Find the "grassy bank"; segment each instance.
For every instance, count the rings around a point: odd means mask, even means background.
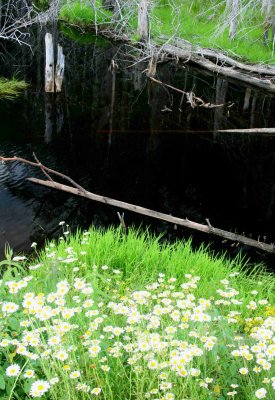
[[[233,41],[229,37],[229,24],[230,16],[225,6],[226,1],[208,0],[203,2],[191,0],[184,1],[180,0],[169,1],[165,0],[156,0],[150,3],[149,17],[151,39],[159,44],[164,40],[160,37],[176,37],[184,39],[195,45],[211,48],[218,49],[236,58],[240,58],[246,61],[262,63],[274,63],[275,59],[274,52],[274,45],[269,31],[269,41],[265,44],[263,39],[265,16],[262,10],[260,1],[253,2],[249,1],[240,3],[242,7],[239,12],[237,34]],[[115,18],[111,19],[112,13],[103,9],[101,0],[96,0],[94,9],[90,2],[76,0],[70,4],[65,1],[60,13],[60,18],[74,24],[89,27],[94,24],[102,25],[107,24],[115,29],[126,32],[134,38],[136,37],[138,1],[122,3],[120,14],[116,14]]]
[[[191,243],[162,244],[158,238],[131,230],[126,235],[119,229],[100,231],[94,229],[71,236],[64,225],[64,233],[56,245],[53,241],[31,262],[16,257],[2,263],[0,333],[0,399],[23,399],[36,398],[68,400],[95,398],[119,400],[131,399],[135,400],[152,399],[156,400],[181,399],[203,400],[233,398],[241,399],[274,398],[275,380],[275,278],[255,267],[251,272],[239,259],[234,262],[215,257],[202,248],[196,252],[192,251]]]
[[[22,81],[20,81],[14,78],[10,80],[4,78],[0,78],[0,99],[13,99],[18,96],[19,96],[21,92],[25,90],[28,86],[26,82]]]

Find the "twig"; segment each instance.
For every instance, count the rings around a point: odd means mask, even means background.
[[[51,174],[53,174],[60,177],[65,180],[69,181],[73,186],[82,192],[86,193],[86,190],[72,179],[66,175],[54,170],[47,167],[40,163],[36,157],[35,155],[35,158],[38,162],[35,163],[17,156],[11,157],[4,157],[0,156],[0,161],[5,162],[15,162],[15,161],[23,163],[36,167],[40,168],[45,175],[45,171],[46,171]],[[49,177],[51,181],[53,180]]]
[[[125,233],[127,232],[127,229],[124,218],[124,211],[121,215],[120,212],[117,212],[118,217],[120,221],[122,227]]]
[[[223,107],[224,105],[225,104],[220,104],[216,105],[209,103],[205,103],[202,99],[198,97],[192,92],[187,92],[177,88],[171,85],[164,83],[163,82],[158,80],[151,76],[150,75],[149,79],[154,82],[178,92],[181,93],[186,96],[187,102],[190,103],[191,107],[193,108],[197,106],[208,108],[212,108]]]
[[[36,161],[41,167],[41,169],[42,171],[49,180],[53,181],[53,180],[50,176],[45,170],[43,166],[39,160],[38,159],[35,153],[33,151],[33,156]]]

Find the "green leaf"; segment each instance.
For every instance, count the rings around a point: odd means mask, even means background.
[[[30,391],[31,385],[34,381],[34,379],[28,379],[24,384],[24,385],[23,389],[26,394],[28,394]]]
[[[20,327],[20,323],[18,319],[14,317],[10,317],[12,318],[9,318],[9,325],[11,329],[15,331],[19,331]]]
[[[1,373],[0,375],[0,390],[4,390],[6,385],[5,384],[5,380],[3,375]]]

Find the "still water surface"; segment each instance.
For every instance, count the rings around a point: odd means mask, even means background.
[[[35,45],[31,51],[27,48],[13,48],[2,59],[0,74],[10,76],[14,73],[30,82],[30,88],[15,101],[0,101],[0,154],[7,156],[15,155],[30,159],[34,151],[41,162],[70,176],[90,191],[201,223],[208,217],[213,226],[241,233],[275,243],[274,217],[275,197],[275,137],[268,135],[215,133],[216,129],[275,127],[275,96],[187,67],[183,64],[169,62],[158,65],[157,79],[200,97],[207,103],[225,105],[217,108],[192,107],[180,93],[149,81],[143,71],[148,67],[146,63],[135,63],[132,52],[126,46],[101,43],[79,44],[68,39],[60,32],[54,32],[63,45],[66,58],[66,70],[63,91],[59,96],[43,94],[43,31],[31,37]],[[41,173],[23,164],[1,164],[0,169],[0,252],[2,258],[5,243],[9,243],[16,252],[29,250],[32,241],[40,242],[57,234],[59,221],[64,220],[72,227],[104,226],[119,223],[116,209],[32,185],[24,179],[30,176],[41,177]],[[150,224],[154,230],[171,237],[176,234],[171,226],[127,213],[125,217],[127,224]],[[219,249],[233,250],[229,244],[202,234],[194,234],[194,241],[210,240]],[[177,236],[187,238],[193,233],[178,227]]]

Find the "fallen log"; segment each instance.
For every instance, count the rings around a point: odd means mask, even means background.
[[[0,162],[20,162],[34,167],[38,167],[49,180],[43,180],[35,178],[27,178],[28,181],[53,189],[59,190],[105,204],[128,210],[136,213],[181,226],[206,233],[215,235],[235,242],[242,243],[248,246],[254,247],[270,253],[275,253],[275,244],[269,244],[234,233],[216,228],[211,225],[208,219],[206,219],[207,225],[180,218],[169,215],[149,209],[136,205],[117,200],[90,192],[85,189],[68,176],[45,166],[39,161],[35,154],[33,154],[36,162],[32,162],[28,160],[18,157],[0,157]],[[53,181],[49,174],[53,174],[70,182],[73,187],[69,186]]]
[[[251,128],[249,129],[232,129],[218,130],[215,132],[222,133],[251,133],[262,134],[260,133],[267,134],[275,134],[275,128]]]
[[[242,243],[249,246],[257,248],[270,253],[275,253],[275,246],[272,244],[267,244],[241,235],[215,228],[207,221],[207,225],[197,223],[187,219],[183,219],[169,215],[149,209],[103,196],[92,193],[88,191],[85,191],[52,181],[46,181],[35,178],[28,178],[27,180],[33,183],[48,187],[49,188],[56,189],[105,204],[110,205],[153,218],[195,230],[214,235],[236,242]]]
[[[231,67],[227,67],[214,63],[208,59],[204,57],[200,56],[193,52],[193,48],[182,49],[178,47],[168,44],[162,46],[162,50],[164,53],[172,55],[178,59],[182,59],[188,62],[192,62],[192,63],[210,71],[226,77],[241,81],[259,88],[270,91],[275,92],[275,84],[269,79],[261,79],[247,74],[239,71]]]
[[[193,52],[192,53],[200,56],[204,58],[208,58],[214,60],[215,64],[222,65],[226,64],[229,66],[239,69],[239,70],[266,76],[275,76],[275,70],[274,66],[267,65],[261,64],[247,64],[234,59],[217,50],[195,46],[191,43],[183,39],[176,38],[174,43],[178,47],[184,50],[189,49]]]

